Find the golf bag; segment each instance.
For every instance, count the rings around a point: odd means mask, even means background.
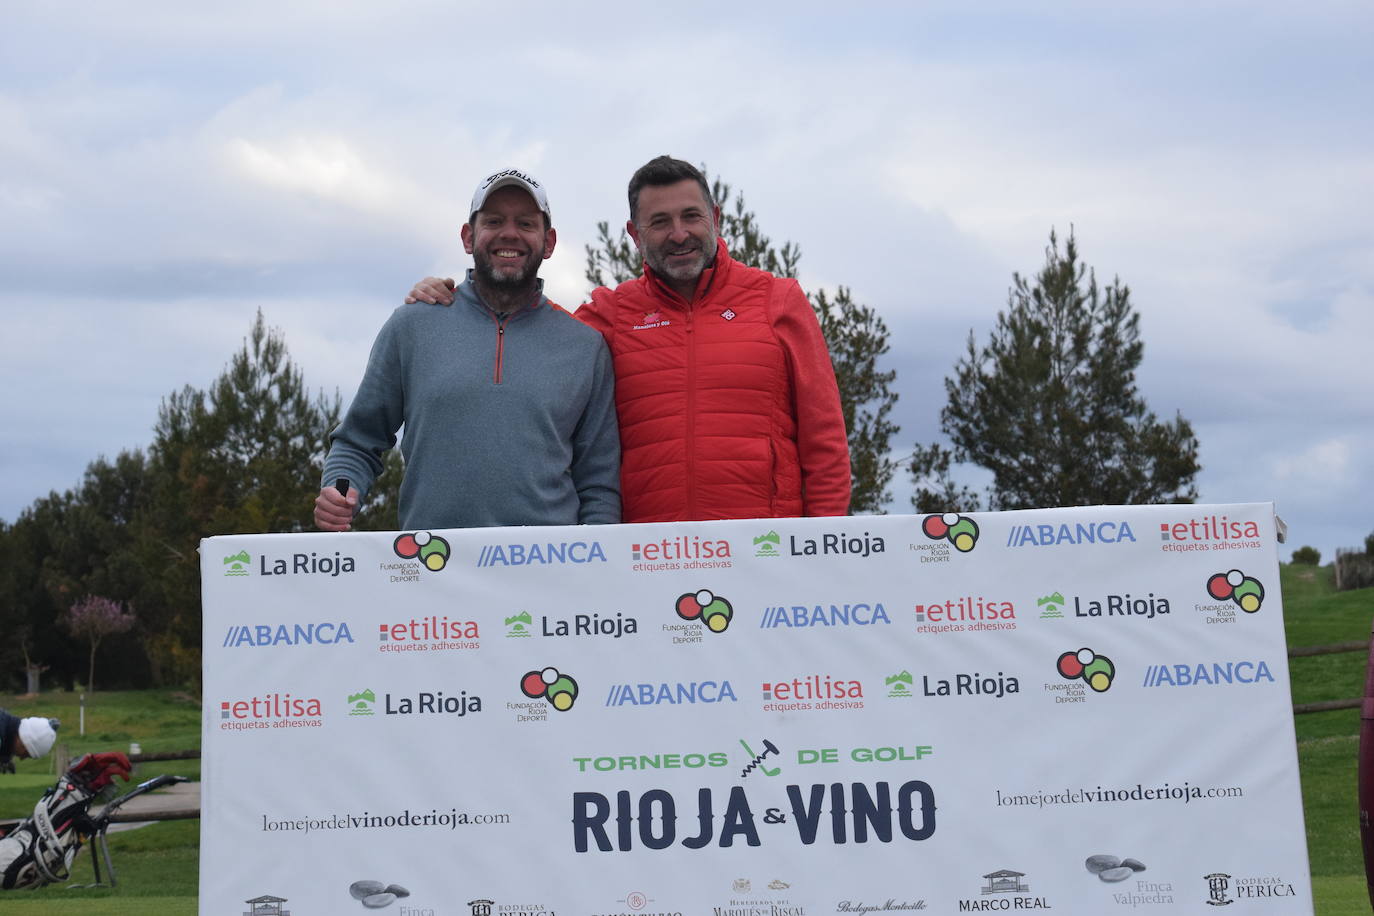
[[[117,775],[128,782],[131,767],[127,757],[120,753],[86,754],[75,761],[35,805],[32,815],[0,839],[0,890],[35,888],[67,879],[69,868],[85,838],[103,834],[109,819],[104,815],[94,821],[87,810],[101,792]]]

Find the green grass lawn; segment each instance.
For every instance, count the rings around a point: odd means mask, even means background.
[[[1359,713],[1358,709],[1299,715],[1295,720],[1308,845],[1317,916],[1370,916],[1358,827],[1357,776]],[[111,853],[119,878],[119,888],[77,889],[50,887],[37,892],[6,895],[0,913],[21,915],[117,916],[154,913],[178,916],[197,912],[199,821],[166,822],[111,836]],[[200,747],[200,709],[198,700],[176,690],[96,693],[86,701],[86,736],[77,736],[78,696],[64,693],[46,693],[36,698],[0,697],[0,705],[17,714],[58,715],[63,721],[59,742],[67,745],[73,757],[88,751],[123,749],[136,740],[145,751],[169,751]],[[1329,568],[1283,566],[1280,572],[1289,647],[1310,646],[1368,640],[1374,615],[1374,588],[1335,594]],[[1290,666],[1294,703],[1359,697],[1363,694],[1366,662],[1365,652],[1291,659]],[[53,778],[50,759],[18,762],[18,775],[0,777],[0,818],[25,816]],[[165,772],[199,779],[199,760],[142,764],[135,780]],[[86,884],[93,879],[89,856],[83,851],[74,869],[73,882]]]

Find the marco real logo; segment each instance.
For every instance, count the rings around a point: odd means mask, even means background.
[[[929,540],[944,541],[961,553],[968,553],[975,548],[980,534],[978,525],[972,518],[954,513],[928,515],[921,522],[922,531]]]

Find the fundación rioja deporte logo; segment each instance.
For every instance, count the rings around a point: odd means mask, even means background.
[[[575,679],[559,672],[557,668],[547,667],[540,670],[532,670],[522,676],[520,686],[523,693],[531,699],[546,699],[553,708],[559,711],[566,711],[572,708],[578,695],[578,685]]]
[[[417,560],[428,570],[438,572],[446,566],[451,553],[451,547],[445,539],[425,531],[399,534],[393,544],[393,550],[398,557],[409,560]]]
[[[1057,670],[1062,677],[1068,680],[1081,680],[1096,692],[1101,693],[1109,690],[1116,673],[1115,666],[1109,658],[1085,647],[1075,651],[1068,651],[1061,654],[1057,661]]]
[[[1229,600],[1248,613],[1255,613],[1261,608],[1265,595],[1264,587],[1258,580],[1247,575],[1237,568],[1224,573],[1217,573],[1208,578],[1207,591],[1212,598],[1221,601]]]
[[[945,540],[962,554],[973,550],[979,537],[979,527],[971,518],[953,513],[927,515],[922,522],[922,531],[930,540]]]
[[[705,589],[694,592],[685,593],[676,598],[675,607],[678,616],[685,620],[702,622],[711,632],[720,633],[727,629],[733,616],[733,607],[728,600]]]

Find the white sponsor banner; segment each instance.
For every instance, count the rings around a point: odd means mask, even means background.
[[[1272,504],[1210,506],[1102,507],[946,516],[753,520],[681,524],[216,537],[203,542],[205,711],[200,913],[387,914],[398,916],[821,916],[848,913],[1051,911],[1070,913],[1312,913],[1288,679]]]

